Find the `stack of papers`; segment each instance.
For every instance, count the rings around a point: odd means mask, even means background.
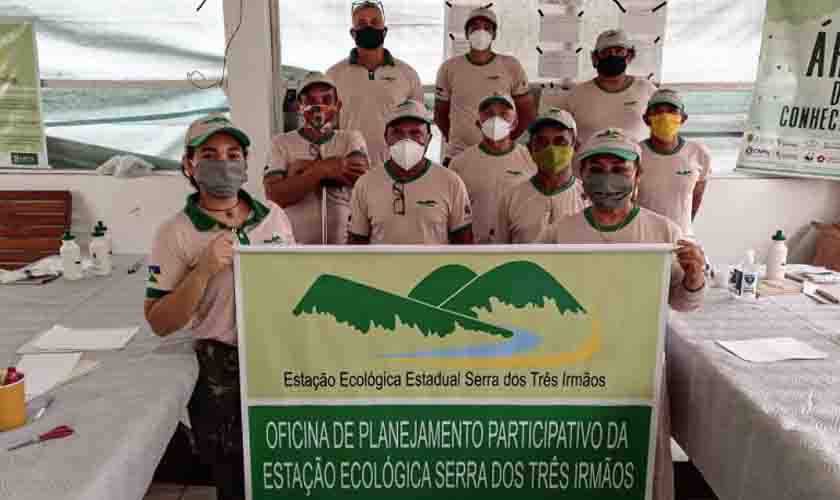
[[[82,353],[52,353],[48,354],[24,355],[17,365],[17,370],[25,375],[24,384],[27,401],[39,396],[58,386],[76,379],[92,371],[98,366],[100,362],[89,360],[82,360]]]
[[[808,345],[788,337],[737,341],[717,341],[718,344],[743,360],[756,363],[763,363],[787,360],[810,360],[827,359],[827,354],[812,348]]]
[[[131,340],[135,334],[139,331],[139,327],[104,329],[72,329],[57,325],[42,334],[32,343],[33,347],[42,351],[62,352],[73,351],[95,351],[118,350],[123,349]]]

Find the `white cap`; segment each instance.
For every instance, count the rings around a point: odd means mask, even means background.
[[[407,118],[412,118],[423,122],[431,126],[433,122],[430,117],[428,112],[423,104],[413,100],[407,100],[395,108],[389,115],[386,121],[386,128],[396,121]]]
[[[620,29],[613,29],[602,32],[598,37],[596,42],[595,51],[598,52],[602,50],[614,47],[622,47],[628,49],[632,49],[634,48],[626,32]]]
[[[531,123],[528,129],[530,134],[532,135],[540,128],[546,125],[555,124],[570,130],[577,136],[577,128],[576,123],[573,117],[568,111],[555,107],[551,107],[539,116],[535,121]]]

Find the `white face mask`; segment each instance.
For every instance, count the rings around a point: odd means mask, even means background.
[[[493,117],[483,122],[481,129],[484,136],[494,141],[499,141],[504,139],[510,135],[512,128],[512,124],[499,117]]]
[[[493,40],[493,36],[490,32],[483,30],[478,30],[471,32],[468,39],[471,47],[474,50],[483,51],[489,49],[491,45]]]
[[[425,154],[426,147],[410,139],[404,139],[389,147],[391,159],[404,170],[409,170],[421,162]]]

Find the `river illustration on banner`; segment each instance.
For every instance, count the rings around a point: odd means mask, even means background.
[[[445,265],[431,272],[404,295],[383,290],[369,283],[362,283],[333,274],[322,274],[317,277],[294,308],[292,314],[299,318],[331,318],[334,322],[330,332],[335,335],[354,335],[370,342],[368,351],[371,357],[397,363],[446,368],[547,368],[589,361],[602,347],[600,323],[554,276],[535,263],[520,260],[503,264],[481,274],[461,264]],[[420,336],[427,341],[416,349],[407,348],[406,335]],[[565,336],[567,349],[558,349],[557,336]],[[551,347],[546,342],[547,336],[552,336]],[[400,334],[399,342],[388,342]]]

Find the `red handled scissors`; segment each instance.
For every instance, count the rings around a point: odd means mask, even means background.
[[[74,434],[74,430],[67,425],[57,427],[37,437],[8,448],[8,451],[12,451],[29,445],[51,440],[58,439],[70,436]]]

